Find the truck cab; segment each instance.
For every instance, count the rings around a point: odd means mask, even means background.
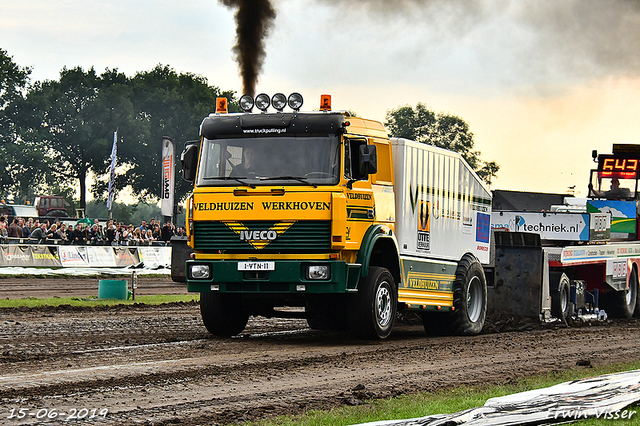
[[[67,210],[67,207],[71,205],[61,196],[49,195],[35,197],[34,205],[38,212],[38,215],[42,217],[69,217]]]

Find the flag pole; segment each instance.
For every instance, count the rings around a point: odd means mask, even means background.
[[[111,158],[110,173],[109,178],[108,189],[107,208],[109,212],[109,219],[112,219],[112,205],[114,196],[115,184],[115,172],[117,152],[117,134],[118,130],[114,131],[113,146],[112,144]]]

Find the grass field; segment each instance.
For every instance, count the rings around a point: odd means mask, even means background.
[[[403,396],[384,400],[374,400],[358,406],[345,406],[328,411],[312,411],[300,416],[287,416],[259,422],[248,422],[243,426],[332,426],[351,425],[376,421],[410,419],[429,415],[455,413],[468,409],[483,406],[487,399],[552,386],[563,382],[617,372],[640,369],[640,362],[591,368],[582,368],[540,376],[526,378],[513,385],[461,387],[430,393]],[[581,420],[572,424],[585,426],[609,424],[613,426],[636,426],[640,424],[640,404],[637,403],[627,408],[628,414],[632,414],[630,419],[597,419]]]
[[[174,302],[191,302],[199,300],[199,294],[194,293],[183,295],[166,295],[136,296],[136,300],[98,299],[97,296],[84,298],[75,297],[65,298],[44,298],[8,299],[0,299],[0,308],[15,307],[31,307],[54,306],[68,305],[73,306],[104,306],[120,304],[124,305],[137,303],[148,304],[158,304]]]

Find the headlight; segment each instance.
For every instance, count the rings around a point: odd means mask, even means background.
[[[191,278],[196,279],[206,279],[211,278],[211,269],[209,265],[199,264],[194,264],[196,265],[191,265],[190,270],[190,274]]]
[[[295,111],[299,111],[303,103],[303,99],[301,94],[295,92],[290,95],[288,99],[288,103],[289,107],[293,109]]]
[[[286,107],[287,103],[287,99],[285,95],[281,93],[277,93],[271,98],[271,103],[274,107],[274,108],[280,112]]]
[[[264,112],[266,112],[270,105],[270,99],[268,95],[263,93],[256,96],[255,100],[255,104],[257,108]]]
[[[252,96],[247,94],[244,94],[240,99],[239,103],[242,110],[246,112],[250,112],[253,108],[254,104],[254,100]]]
[[[312,280],[328,280],[330,277],[330,265],[308,265],[307,268],[307,279]]]

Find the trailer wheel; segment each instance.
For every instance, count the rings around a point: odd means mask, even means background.
[[[638,284],[638,279],[636,270],[634,268],[629,279],[629,289],[622,291],[617,291],[610,294],[610,306],[611,312],[606,312],[614,317],[628,319],[633,316],[637,304]]]
[[[383,339],[389,336],[394,326],[397,308],[397,296],[396,285],[391,274],[387,269],[379,267],[370,267],[368,275],[360,280],[358,292],[355,296],[354,306],[350,313],[350,325],[351,331],[361,338],[374,339]]]
[[[559,277],[558,285],[558,289],[551,292],[551,312],[553,316],[561,320],[565,320],[569,317],[570,305],[570,281],[566,274],[562,273]]]
[[[207,293],[200,293],[200,305],[202,320],[208,332],[216,336],[225,337],[236,335],[243,331],[248,321],[249,314],[243,308],[239,297],[234,295],[230,295],[206,292]]]
[[[635,281],[636,295],[636,303],[634,312],[634,316],[636,317],[640,317],[640,284],[638,283],[638,279],[637,274],[635,268],[634,271],[632,275],[632,281],[630,281],[630,285],[632,285]]]
[[[454,285],[454,290],[453,301],[454,311],[451,317],[452,323],[451,332],[458,335],[476,335],[481,332],[485,322],[487,306],[487,295],[486,280],[482,266],[474,256],[467,254],[462,258],[457,267]]]

